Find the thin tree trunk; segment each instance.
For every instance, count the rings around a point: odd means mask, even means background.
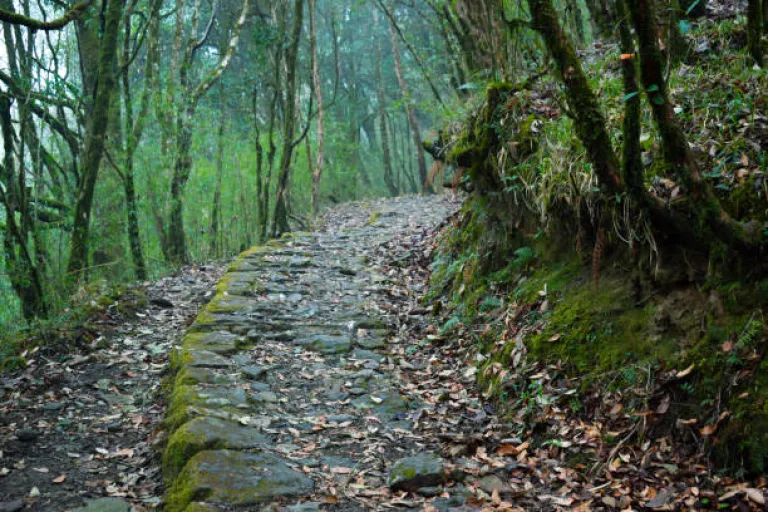
[[[201,47],[202,42],[193,37],[187,42],[182,62],[178,69],[179,77],[178,82],[181,89],[181,97],[176,116],[176,143],[175,160],[171,185],[171,206],[168,235],[170,246],[171,263],[178,265],[189,262],[184,221],[184,191],[192,169],[191,149],[192,141],[192,124],[198,104],[203,97],[218,81],[229,65],[237,48],[240,34],[248,16],[249,0],[243,0],[242,11],[233,28],[226,48],[214,69],[205,75],[197,85],[192,88],[189,82],[189,75],[196,51]],[[200,3],[198,2],[192,17],[192,26],[197,27]]]
[[[223,98],[220,99],[219,124],[217,138],[216,165],[216,179],[212,210],[212,215],[210,235],[211,253],[213,257],[219,257],[222,253],[218,238],[219,238],[221,206],[221,196],[223,172],[223,165],[225,122],[224,107]],[[220,95],[223,97],[223,88],[220,88]]]
[[[641,111],[642,107],[636,62],[636,50],[630,27],[625,0],[616,0],[620,41],[620,47],[622,55],[622,70],[624,82],[625,103],[624,107],[622,167],[624,181],[635,197],[643,193],[644,181],[642,158],[642,149],[640,140],[641,132]]]
[[[763,67],[763,62],[762,39],[764,15],[762,11],[763,7],[761,0],[748,0],[747,23],[749,52],[757,65]]]
[[[431,77],[431,74],[419,56],[418,52],[412,46],[398,26],[394,15],[386,6],[382,0],[378,0],[378,4],[389,20],[391,29],[397,34],[413,58],[422,73],[430,88],[435,98],[441,106],[445,106],[441,96]]]
[[[319,195],[320,181],[323,172],[325,156],[324,113],[323,95],[320,76],[320,68],[318,60],[317,47],[316,12],[316,5],[315,0],[309,0],[310,14],[310,38],[312,58],[312,70],[314,90],[318,108],[317,131],[317,147],[318,151],[317,158],[312,175],[312,208],[314,216],[319,213]]]
[[[126,204],[126,215],[128,240],[136,278],[141,281],[146,280],[148,276],[142,247],[135,187],[134,156],[142,136],[149,105],[149,92],[154,72],[153,59],[151,55],[157,52],[157,46],[159,42],[159,20],[161,0],[153,0],[148,27],[147,57],[144,75],[146,80],[145,87],[140,100],[138,118],[134,120],[134,116],[132,90],[128,70],[131,47],[131,12],[127,12],[124,21],[125,29],[122,58],[120,66],[125,109],[125,146],[124,150],[125,166],[122,177]]]
[[[258,87],[255,87],[253,93],[253,100],[252,104],[254,128],[254,135],[256,154],[257,158],[256,165],[257,220],[259,227],[263,225],[266,213],[262,199],[264,185],[263,181],[264,161],[264,148],[261,139],[261,131],[258,116]],[[259,237],[259,241],[261,241],[260,233],[256,233]]]
[[[386,102],[384,87],[382,63],[384,51],[380,35],[377,37],[376,60],[376,85],[378,109],[381,135],[381,146],[384,170],[384,181],[388,189],[391,196],[397,196],[399,191],[393,176],[389,138],[387,125]],[[374,10],[373,14],[374,18],[374,26],[380,30],[380,25],[377,12]]]
[[[23,316],[28,320],[47,316],[48,310],[42,277],[27,242],[26,233],[18,226],[16,218],[18,212],[20,217],[24,216],[22,212],[26,207],[20,200],[13,172],[15,168],[14,153],[14,135],[11,117],[11,102],[7,96],[0,96],[0,125],[4,146],[4,161],[0,171],[0,180],[8,185],[4,188],[0,186],[0,196],[6,217],[3,238],[5,265],[12,286],[21,303]],[[19,172],[25,174],[23,168]]]
[[[413,106],[407,82],[404,76],[398,45],[397,34],[393,24],[390,20],[389,26],[394,64],[399,86],[404,100],[406,113],[410,127],[413,140],[416,151],[416,155],[418,166],[419,178],[421,191],[425,193],[433,192],[427,183],[427,168],[424,153],[422,150],[421,131]]]

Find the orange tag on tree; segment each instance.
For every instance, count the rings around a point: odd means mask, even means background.
[[[624,53],[626,54],[621,54],[621,61],[633,59],[635,56],[635,54],[633,53]]]

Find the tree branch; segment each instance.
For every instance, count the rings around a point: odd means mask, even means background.
[[[71,22],[79,18],[91,5],[91,0],[84,0],[74,6],[61,17],[50,21],[42,21],[2,9],[0,9],[0,21],[29,28],[32,30],[40,30],[45,31],[58,30],[64,27]]]

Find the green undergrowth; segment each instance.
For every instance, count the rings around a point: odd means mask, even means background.
[[[528,361],[549,364],[581,393],[565,406],[579,415],[582,401],[603,391],[624,393],[629,414],[658,407],[658,400],[667,394],[671,405],[652,422],[651,434],[671,435],[681,442],[704,447],[718,467],[756,475],[768,470],[768,361],[764,360],[768,337],[763,312],[768,304],[768,272],[759,265],[743,264],[721,247],[704,254],[679,249],[675,242],[658,238],[622,195],[607,201],[597,188],[582,146],[573,135],[572,123],[558,108],[556,80],[546,76],[534,83],[490,84],[474,112],[461,125],[449,124],[426,147],[439,150],[471,192],[454,224],[443,233],[433,264],[429,299],[443,319],[441,335],[459,331],[474,337],[479,350],[479,385],[511,416],[538,391],[514,380],[522,345]],[[761,123],[768,110],[768,71],[752,67],[740,36],[744,28],[740,20],[706,21],[692,27],[688,37],[698,45],[684,63],[670,72],[669,88],[679,117],[703,173],[733,219],[762,223],[768,237],[768,203],[764,177],[768,169],[768,158],[758,149],[768,143]],[[584,61],[619,149],[624,102],[618,56],[607,52]],[[646,104],[641,139],[647,187],[660,197],[674,197],[676,184],[662,174],[660,145]],[[696,418],[696,428],[683,429],[676,420]]]
[[[519,337],[504,338],[506,327],[497,320],[505,312],[513,315],[530,360],[557,365],[585,397],[600,389],[621,392],[651,385],[651,393],[665,381],[664,388],[674,396],[672,408],[659,422],[665,433],[677,418],[697,418],[700,426],[717,425],[717,433],[709,438],[707,448],[719,467],[742,468],[753,474],[765,471],[768,457],[768,361],[764,361],[766,330],[761,308],[767,303],[768,279],[750,287],[744,283],[689,283],[668,287],[637,284],[637,271],[619,257],[605,263],[597,284],[589,264],[575,252],[563,255],[547,253],[545,239],[528,241],[532,245],[515,247],[512,237],[504,244],[510,260],[486,260],[495,236],[486,226],[488,212],[478,213],[478,204],[470,197],[456,226],[445,231],[432,270],[430,299],[443,305],[441,334],[448,335],[462,325],[475,327],[464,332],[482,332],[476,339],[481,356],[478,371],[480,385],[486,395],[501,405],[520,405],[529,389],[521,389],[516,383],[504,380],[514,374],[490,370],[512,367]],[[627,403],[628,413],[641,412],[649,406],[646,399]],[[666,383],[664,376],[692,368],[686,378]],[[577,413],[579,399],[575,397],[570,409]],[[728,411],[727,421],[718,420],[723,411]],[[505,412],[513,417],[518,411],[507,408]]]

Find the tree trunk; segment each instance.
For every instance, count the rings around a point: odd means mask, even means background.
[[[386,100],[384,89],[384,85],[382,63],[384,50],[380,34],[377,38],[376,59],[376,85],[378,109],[380,125],[382,158],[383,160],[384,174],[383,178],[391,196],[396,197],[399,191],[393,175],[389,137],[387,125]],[[374,25],[381,34],[380,25],[377,12],[374,10],[373,14],[374,18]]]
[[[168,232],[169,250],[172,264],[179,265],[187,263],[189,255],[187,249],[185,228],[183,214],[184,206],[183,202],[184,196],[184,190],[191,171],[191,145],[192,141],[191,122],[195,109],[189,108],[181,115],[178,127],[175,161],[173,175],[171,184],[170,213]]]
[[[220,102],[218,135],[217,133],[216,168],[216,179],[212,210],[212,214],[210,234],[210,243],[211,255],[215,258],[220,257],[222,253],[219,240],[221,205],[221,196],[223,172],[224,137],[225,129],[224,104],[223,99]],[[220,94],[223,98],[223,87]]]
[[[421,191],[424,193],[432,193],[431,187],[427,183],[428,174],[424,152],[422,151],[421,130],[417,119],[415,113],[407,82],[403,72],[398,45],[397,34],[392,22],[390,21],[389,26],[394,64],[399,86],[404,100],[406,113],[408,120],[415,148],[418,167],[419,178]]]
[[[2,134],[4,150],[4,161],[0,171],[0,181],[6,184],[5,188],[0,187],[0,198],[5,211],[5,231],[3,235],[5,266],[12,287],[20,300],[24,317],[28,320],[47,316],[48,310],[42,277],[29,247],[27,234],[16,222],[17,213],[24,218],[23,210],[28,208],[21,203],[13,173],[16,166],[14,159],[14,134],[11,116],[11,102],[7,96],[0,96],[0,130]],[[20,172],[24,175],[23,166]]]
[[[312,59],[312,71],[314,91],[318,107],[317,132],[317,147],[318,151],[317,158],[312,175],[312,208],[314,216],[319,213],[319,193],[320,181],[323,171],[325,156],[324,115],[323,95],[320,76],[320,68],[318,60],[317,47],[316,14],[316,9],[315,0],[309,0],[310,14],[310,36]]]
[[[762,40],[763,28],[763,6],[761,0],[748,0],[747,22],[748,38],[748,45],[750,54],[758,66],[763,67],[763,62]]]
[[[664,159],[671,167],[676,179],[691,199],[691,208],[699,219],[701,226],[696,226],[699,237],[710,241],[715,236],[728,245],[749,248],[756,244],[756,234],[746,230],[743,226],[729,217],[720,204],[709,185],[703,180],[684,133],[676,119],[673,107],[669,100],[666,83],[663,78],[661,56],[656,37],[656,25],[653,17],[654,7],[652,0],[632,0],[627,3],[638,40],[641,63],[641,76],[661,139]]]
[[[304,0],[294,0],[294,16],[291,41],[286,54],[285,64],[287,70],[286,85],[287,89],[283,131],[283,145],[279,169],[280,173],[278,178],[275,207],[271,231],[272,236],[276,237],[281,234],[290,231],[290,227],[288,223],[288,209],[287,200],[293,150],[296,119],[297,60],[302,30]]]
[[[148,32],[147,51],[147,57],[144,75],[146,80],[145,87],[141,96],[138,118],[134,120],[134,116],[132,90],[128,70],[131,47],[131,12],[127,12],[124,21],[124,38],[122,58],[120,64],[125,114],[125,144],[124,151],[125,166],[122,177],[126,204],[127,235],[136,278],[141,281],[146,280],[148,276],[142,248],[138,215],[138,207],[135,190],[134,156],[142,136],[149,105],[149,94],[154,72],[153,59],[149,56],[156,52],[159,38],[159,20],[161,0],[153,0],[151,9]]]
[[[79,280],[88,264],[88,242],[91,212],[95,186],[105,146],[105,138],[108,126],[110,105],[115,85],[114,71],[116,59],[120,23],[125,0],[108,0],[105,24],[99,54],[98,77],[96,83],[95,99],[86,137],[83,166],[76,201],[68,269],[75,279]]]
[[[249,0],[243,0],[242,12],[232,28],[226,48],[222,53],[223,43],[219,45],[220,58],[214,69],[204,75],[196,86],[191,86],[189,78],[190,71],[196,52],[203,43],[194,36],[186,42],[182,61],[178,66],[178,85],[181,90],[180,98],[176,113],[176,145],[175,158],[171,188],[171,206],[168,234],[169,248],[171,263],[178,265],[189,262],[183,213],[184,207],[184,191],[192,169],[191,151],[192,139],[192,124],[199,102],[205,95],[219,80],[221,76],[228,67],[236,51],[241,31],[248,14]],[[197,30],[200,2],[196,2],[191,25]],[[178,64],[171,62],[172,71]],[[183,1],[177,0],[178,6],[183,6]]]
[[[628,18],[628,14],[624,0],[616,0],[616,5],[620,38],[620,48],[622,56],[622,70],[624,85],[625,100],[624,109],[622,167],[624,182],[636,198],[644,194],[644,173],[642,161],[642,149],[640,140],[642,105],[638,82],[636,62],[636,50]]]
[[[612,148],[611,140],[606,128],[605,120],[595,96],[589,85],[588,79],[583,70],[579,59],[562,29],[550,0],[529,0],[532,17],[533,28],[540,33],[555,61],[560,77],[565,85],[568,105],[574,117],[574,123],[577,134],[584,145],[600,183],[610,192],[614,193],[620,189],[619,162]]]
[[[256,164],[256,176],[257,212],[258,226],[262,226],[263,221],[266,213],[262,199],[264,185],[263,181],[264,161],[264,148],[261,139],[261,132],[258,114],[258,92],[259,88],[255,87],[253,93],[252,109],[253,113],[255,147],[257,159]],[[262,241],[260,237],[258,241]]]

